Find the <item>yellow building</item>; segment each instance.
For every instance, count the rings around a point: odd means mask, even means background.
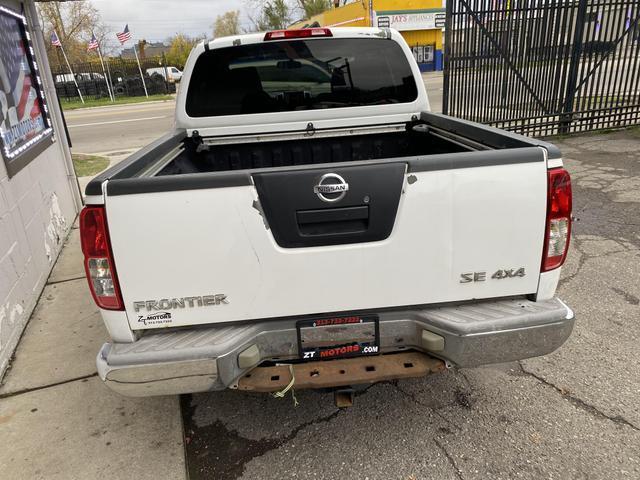
[[[411,48],[422,71],[437,70],[442,70],[442,44],[445,13],[443,6],[443,0],[349,0],[345,5],[335,7],[323,13],[293,24],[290,28],[302,28],[312,26],[336,27],[341,26],[373,26],[394,28],[400,32]],[[344,2],[336,0],[336,5]]]

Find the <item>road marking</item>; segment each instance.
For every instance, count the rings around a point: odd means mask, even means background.
[[[68,128],[72,128],[93,126],[97,126],[102,125],[123,123],[130,122],[142,121],[159,119],[168,118],[165,114],[164,116],[160,116],[148,117],[131,119],[108,121],[91,123],[72,125],[68,125]]]

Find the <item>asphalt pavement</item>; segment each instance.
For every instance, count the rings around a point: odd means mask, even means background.
[[[438,479],[640,479],[640,276],[640,130],[566,138],[556,142],[564,151],[565,163],[573,177],[575,223],[570,253],[557,294],[575,310],[577,321],[573,334],[564,346],[550,356],[472,369],[453,370],[421,379],[381,383],[360,392],[353,407],[342,411],[334,407],[332,395],[309,391],[295,392],[300,406],[294,407],[291,396],[281,399],[232,391],[181,396],[189,479],[277,479],[290,478],[399,480]]]
[[[72,151],[77,153],[98,154],[116,154],[120,152],[131,153],[156,139],[172,128],[174,115],[175,100],[162,101],[72,110],[63,112],[71,139]]]
[[[443,72],[424,72],[422,76],[429,99],[431,111],[437,113],[442,113],[443,89]]]

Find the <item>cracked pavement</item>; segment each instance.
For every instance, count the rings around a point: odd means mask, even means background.
[[[575,220],[570,255],[563,270],[558,295],[575,310],[577,321],[573,334],[562,348],[549,356],[473,369],[454,370],[424,378],[377,384],[360,392],[352,409],[336,410],[331,394],[308,391],[295,392],[300,405],[295,409],[291,397],[275,399],[263,394],[245,394],[233,391],[181,397],[185,423],[187,460],[190,478],[243,478],[280,479],[284,478],[435,479],[539,479],[543,478],[608,479],[640,478],[640,261],[640,129],[629,131],[571,137],[554,142],[560,146],[573,180]]]

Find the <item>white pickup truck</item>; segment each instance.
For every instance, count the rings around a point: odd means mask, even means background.
[[[177,100],[174,130],[91,181],[86,188],[86,206],[79,220],[89,286],[111,337],[96,356],[99,376],[113,391],[138,396],[232,389],[272,392],[288,388],[340,388],[430,373],[451,366],[475,366],[545,355],[560,347],[573,330],[574,314],[555,294],[569,241],[571,221],[571,186],[558,149],[548,143],[431,112],[422,79],[410,49],[396,30],[369,28],[314,28],[226,37],[200,43],[190,54]]]

